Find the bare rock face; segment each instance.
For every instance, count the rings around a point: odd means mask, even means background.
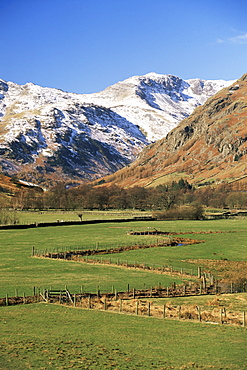
[[[84,95],[74,94],[51,88],[46,88],[29,83],[22,85],[0,80],[0,163],[2,172],[10,175],[18,173],[21,178],[30,181],[54,183],[59,180],[76,179],[91,180],[112,173],[134,161],[143,148],[152,142],[161,138],[174,128],[184,118],[189,116],[195,108],[203,103],[220,89],[231,83],[224,81],[183,80],[175,76],[150,73],[144,76],[135,76],[111,86],[99,93]]]

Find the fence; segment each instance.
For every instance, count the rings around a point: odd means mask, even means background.
[[[174,246],[179,245],[200,243],[204,241],[185,238],[177,238],[170,238],[163,240],[159,240],[157,239],[155,243],[140,243],[131,245],[111,246],[109,245],[105,247],[101,246],[99,249],[99,243],[89,248],[87,247],[76,250],[68,250],[68,248],[64,248],[63,251],[56,249],[50,250],[40,250],[33,247],[32,252],[32,256],[56,259],[70,260],[88,263],[97,263],[109,265],[110,264],[127,267],[131,268],[131,267],[159,272],[170,273],[178,273],[182,275],[197,276],[197,270],[187,269],[158,264],[151,264],[138,262],[136,261],[122,260],[118,258],[114,260],[113,258],[103,259],[103,257],[97,258],[87,258],[93,256],[95,257],[106,254],[114,254],[121,253],[126,251],[159,247]]]
[[[188,286],[184,285],[177,286],[174,282],[172,286],[165,288],[159,287],[142,290],[133,289],[129,290],[129,284],[126,292],[118,292],[113,286],[112,293],[103,293],[98,289],[97,293],[87,293],[83,292],[71,294],[67,288],[60,290],[56,290],[48,289],[41,292],[34,289],[34,296],[20,296],[0,298],[0,306],[5,306],[43,302],[58,304],[67,305],[84,309],[90,309],[101,310],[126,314],[132,314],[151,317],[184,320],[195,320],[201,322],[246,326],[246,315],[245,311],[234,311],[223,307],[210,310],[206,310],[196,305],[173,305],[169,303],[159,305],[152,302],[149,298],[164,298],[194,295],[211,294],[215,294],[215,287],[208,287],[202,291],[202,286],[191,282]]]
[[[68,290],[58,291],[46,291],[46,301],[52,303],[57,303],[85,309],[90,309],[101,310],[126,314],[133,314],[143,316],[181,320],[195,320],[200,322],[211,323],[246,326],[246,315],[245,311],[234,311],[223,307],[221,308],[215,308],[210,311],[194,305],[171,305],[170,303],[161,305],[157,305],[150,301],[141,299],[140,298],[154,297],[162,291],[162,289],[152,289],[144,291],[135,291],[135,290],[119,293],[111,293],[100,295],[100,291],[96,294],[87,294],[83,293],[77,294],[70,294]],[[186,293],[182,289],[174,289],[174,285],[166,291],[167,295],[177,296]]]
[[[21,296],[17,296],[11,297],[7,294],[6,294],[5,298],[0,298],[0,306],[9,306],[23,304],[28,304],[40,302],[44,300],[41,294],[37,294],[30,296],[26,296],[25,293]]]

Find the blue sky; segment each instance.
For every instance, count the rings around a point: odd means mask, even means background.
[[[0,78],[22,84],[30,82],[43,86],[54,87],[70,92],[87,93],[100,91],[112,84],[131,76],[155,72],[163,74],[173,74],[182,78],[223,79],[229,80],[238,78],[247,72],[247,0],[96,0],[0,0],[0,17],[1,23],[0,46]]]

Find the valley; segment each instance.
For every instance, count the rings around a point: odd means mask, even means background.
[[[220,265],[229,263],[230,270],[237,263],[239,268],[229,277],[232,283],[236,283],[240,272],[243,279],[246,260],[246,219],[233,220],[191,221],[140,221],[70,226],[38,228],[22,230],[1,230],[1,267],[0,274],[1,280],[0,297],[32,295],[35,287],[36,291],[68,289],[72,293],[92,293],[91,308],[88,307],[88,298],[82,303],[63,305],[42,302],[0,307],[1,313],[0,325],[2,336],[0,343],[1,366],[5,369],[15,368],[20,363],[19,369],[30,367],[51,369],[71,367],[75,368],[102,369],[109,367],[125,369],[141,368],[146,369],[192,369],[196,367],[200,369],[227,368],[231,370],[242,369],[245,364],[246,330],[242,325],[242,316],[247,304],[246,292],[240,293],[216,294],[181,297],[172,295],[172,289],[168,297],[157,298],[156,293],[161,287],[169,287],[183,283],[189,285],[194,281],[198,281],[197,275],[198,265],[203,271],[212,272],[217,279],[227,278]],[[141,230],[150,228],[173,234],[179,232],[191,239],[193,231],[204,243],[189,245],[130,250],[111,256],[104,255],[104,259],[111,259],[111,264],[88,261],[68,261],[59,259],[31,257],[32,246],[36,249],[59,250],[73,250],[97,246],[102,248],[137,242],[157,242],[157,235],[130,235],[125,233],[131,230]],[[123,299],[122,308],[123,312],[119,312],[119,299],[108,300],[106,310],[104,306],[104,297],[97,309],[94,296],[113,292],[113,287],[119,292],[130,290],[130,297]],[[234,312],[240,312],[240,326],[236,318],[233,324],[219,323],[219,312],[226,308],[228,320]],[[133,288],[147,290],[149,297],[132,300]],[[206,312],[216,313],[216,325],[204,322]],[[157,269],[160,263],[174,267],[168,274]],[[131,261],[151,266],[151,270],[131,266]],[[130,264],[128,268],[117,265],[117,259],[124,261],[128,260]],[[197,306],[201,308],[202,321],[198,320]],[[166,317],[162,317],[164,304],[166,308]],[[153,287],[153,297],[150,297],[150,287]],[[181,269],[189,273],[181,275]],[[196,312],[195,320],[188,319],[193,316]],[[178,317],[178,307],[182,308]],[[126,315],[127,306],[130,311]],[[190,314],[186,310],[190,306]],[[241,262],[244,270],[240,269]],[[150,316],[148,309],[150,303]]]

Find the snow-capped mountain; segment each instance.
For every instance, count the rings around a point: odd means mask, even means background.
[[[164,136],[184,118],[190,115],[195,107],[202,104],[219,90],[234,82],[221,80],[205,81],[199,79],[183,80],[175,76],[150,73],[143,76],[135,76],[117,83],[98,93],[90,94],[75,94],[52,88],[46,88],[29,83],[22,85],[0,80],[0,163],[3,172],[10,174],[18,173],[23,179],[40,182],[49,178],[55,181],[59,179],[83,178],[90,180],[109,174],[132,162],[146,145]]]
[[[143,76],[135,76],[119,82],[98,93],[83,96],[84,100],[110,108],[117,113],[136,125],[138,125],[149,141],[155,141],[163,137],[175,127],[182,120],[190,115],[197,106],[204,104],[206,100],[220,90],[232,84],[235,81],[213,80],[204,80],[198,79],[182,80],[181,78],[171,75],[163,75],[155,73],[149,73]]]
[[[229,190],[240,191],[247,191],[247,185],[247,72],[231,86],[220,91],[207,100],[205,104],[199,107],[188,117],[162,139],[144,148],[136,160],[128,166],[100,180],[107,185],[114,184],[122,187],[145,186],[156,186],[170,183],[179,179],[186,179],[189,183],[199,186],[212,185],[214,189],[218,185],[222,185],[222,195]]]

